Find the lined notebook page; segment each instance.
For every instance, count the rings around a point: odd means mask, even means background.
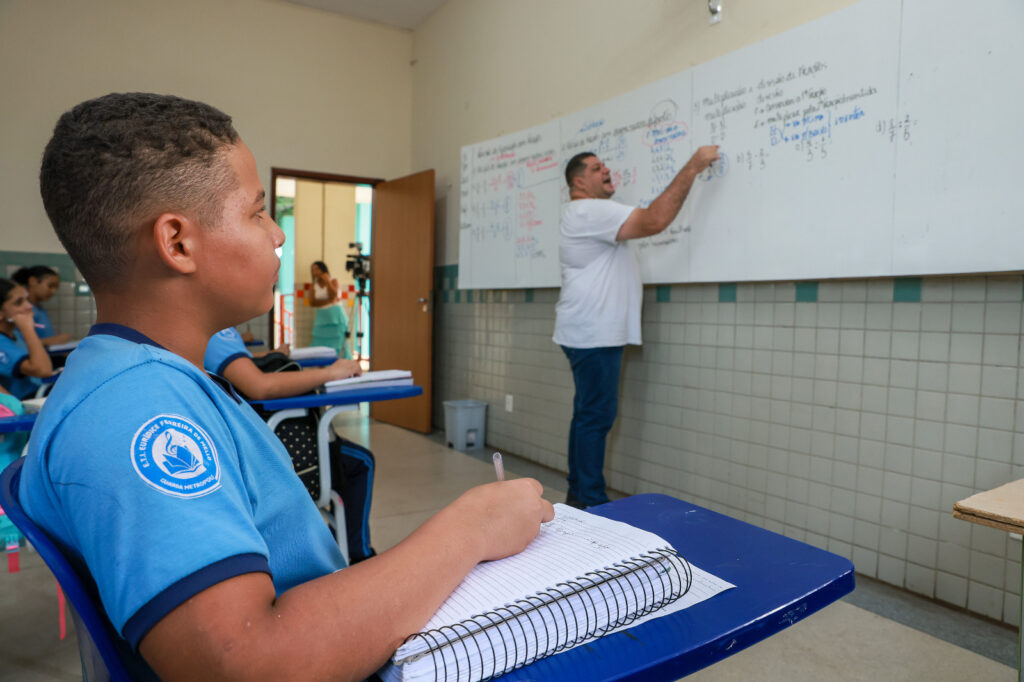
[[[670,547],[669,543],[653,533],[561,504],[555,504],[555,519],[543,525],[538,535],[522,553],[498,561],[481,563],[475,567],[443,604],[422,630],[428,630],[456,623],[478,614],[485,613],[558,584],[656,549]],[[733,586],[692,565],[693,582],[690,593],[657,614],[665,615],[703,600]],[[649,617],[636,622],[645,622]]]
[[[474,615],[489,611],[552,586],[654,549],[668,547],[669,543],[652,533],[560,504],[555,504],[555,519],[543,525],[538,535],[522,553],[500,560],[477,565],[428,622],[424,630],[458,622]]]
[[[653,533],[556,503],[554,521],[542,525],[539,535],[521,554],[476,566],[424,627],[425,637],[415,637],[399,648],[393,659],[400,664],[386,666],[380,673],[385,681],[446,679],[464,682],[487,679],[565,647],[572,648],[592,639],[585,624],[620,622],[633,626],[695,604],[733,586],[691,564],[692,583],[689,592],[671,604],[635,621],[617,619],[637,612],[637,604],[655,604],[684,587],[685,580],[667,558],[632,564],[639,569],[579,594],[566,585],[554,590],[563,594],[555,608],[509,609],[505,606],[583,576],[657,550],[671,548],[667,542]],[[450,646],[440,646],[453,635],[459,642]],[[468,619],[487,613],[472,625],[465,627]]]

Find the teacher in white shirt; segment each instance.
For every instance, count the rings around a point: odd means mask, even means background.
[[[568,446],[569,486],[566,503],[581,508],[608,502],[603,472],[606,438],[617,415],[619,378],[623,348],[627,344],[641,345],[642,284],[635,256],[626,244],[627,240],[652,236],[666,229],[678,214],[697,175],[718,158],[718,146],[701,146],[663,191],[647,208],[630,207],[611,200],[615,190],[608,167],[592,152],[577,153],[566,165],[565,174],[571,197],[562,214],[559,254],[562,284],[557,310],[553,341],[561,346],[569,361],[576,389]]]

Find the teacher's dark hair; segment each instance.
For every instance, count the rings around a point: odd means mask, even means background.
[[[324,261],[314,261],[311,265],[317,266],[322,272],[326,274],[330,274],[327,266]]]
[[[114,283],[124,271],[131,256],[128,247],[135,232],[165,212],[179,212],[210,228],[220,222],[224,194],[235,187],[238,180],[225,158],[231,146],[240,141],[229,116],[206,104],[172,96],[147,93],[112,93],[77,105],[60,117],[44,152],[40,173],[40,190],[46,212],[62,244],[92,288]]]
[[[11,275],[11,279],[20,284],[26,286],[29,284],[30,278],[40,281],[49,276],[59,276],[57,272],[53,268],[43,265],[34,265],[20,268]]]
[[[587,151],[576,154],[568,162],[565,169],[565,178],[570,190],[573,186],[573,179],[581,175],[586,166],[585,161],[588,158],[597,156],[595,153]]]

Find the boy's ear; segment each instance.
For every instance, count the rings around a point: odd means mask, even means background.
[[[197,236],[200,226],[192,220],[183,215],[174,213],[167,213],[159,215],[153,225],[153,235],[158,254],[163,263],[172,269],[182,274],[189,274],[195,272],[197,265],[195,258],[195,251],[198,244]]]

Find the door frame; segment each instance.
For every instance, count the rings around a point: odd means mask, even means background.
[[[278,177],[285,177],[326,182],[334,182],[342,184],[361,185],[369,185],[373,187],[385,181],[384,179],[367,177],[283,168],[272,166],[271,172],[269,200],[271,218],[276,222],[276,185]],[[269,340],[274,338],[274,308],[267,312],[268,336]],[[372,304],[372,290],[371,292],[371,306]]]

